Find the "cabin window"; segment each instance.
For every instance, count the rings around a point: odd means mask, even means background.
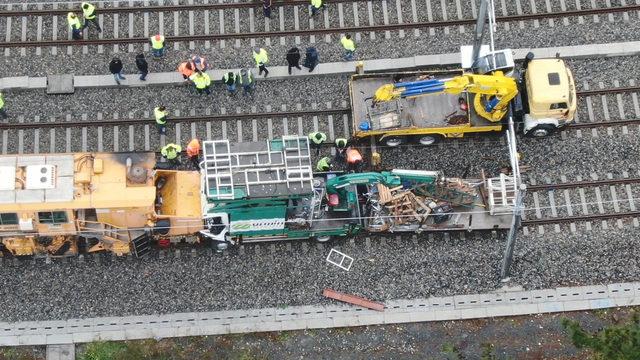
[[[0,225],[16,225],[19,223],[17,213],[0,213]]]
[[[67,213],[64,211],[54,211],[50,212],[38,212],[39,222],[45,224],[59,224],[68,222]]]
[[[564,109],[568,109],[568,107],[567,103],[563,102],[559,103],[555,103],[551,104],[550,109],[551,110]]]

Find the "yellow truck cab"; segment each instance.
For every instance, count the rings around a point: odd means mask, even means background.
[[[519,112],[524,123],[523,132],[528,135],[535,137],[543,137],[548,135],[556,129],[564,126],[573,121],[577,106],[575,84],[571,71],[562,59],[533,59],[529,56],[524,62],[524,80],[526,87],[520,91],[523,95],[522,108]]]

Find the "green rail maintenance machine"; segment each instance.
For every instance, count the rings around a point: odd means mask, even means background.
[[[332,238],[353,235],[363,230],[374,232],[405,232],[502,229],[509,228],[513,204],[512,191],[508,178],[469,180],[446,178],[439,171],[403,170],[343,174],[325,173],[313,173],[308,137],[285,136],[264,142],[232,143],[227,140],[204,141],[201,180],[202,210],[205,229],[199,233],[213,242],[215,247],[221,251],[231,244],[283,240],[314,239],[324,243]]]

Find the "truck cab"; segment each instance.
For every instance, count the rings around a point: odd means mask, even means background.
[[[525,86],[523,98],[524,114],[522,119],[524,124],[523,130],[525,134],[534,137],[543,137],[548,135],[558,128],[564,127],[574,120],[577,106],[575,83],[571,71],[562,59],[538,59],[532,60],[528,57],[524,65],[524,82]]]

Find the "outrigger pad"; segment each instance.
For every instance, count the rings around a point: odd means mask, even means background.
[[[73,75],[69,74],[63,74],[61,75],[47,75],[47,94],[73,94],[75,90],[74,85],[74,79]]]

